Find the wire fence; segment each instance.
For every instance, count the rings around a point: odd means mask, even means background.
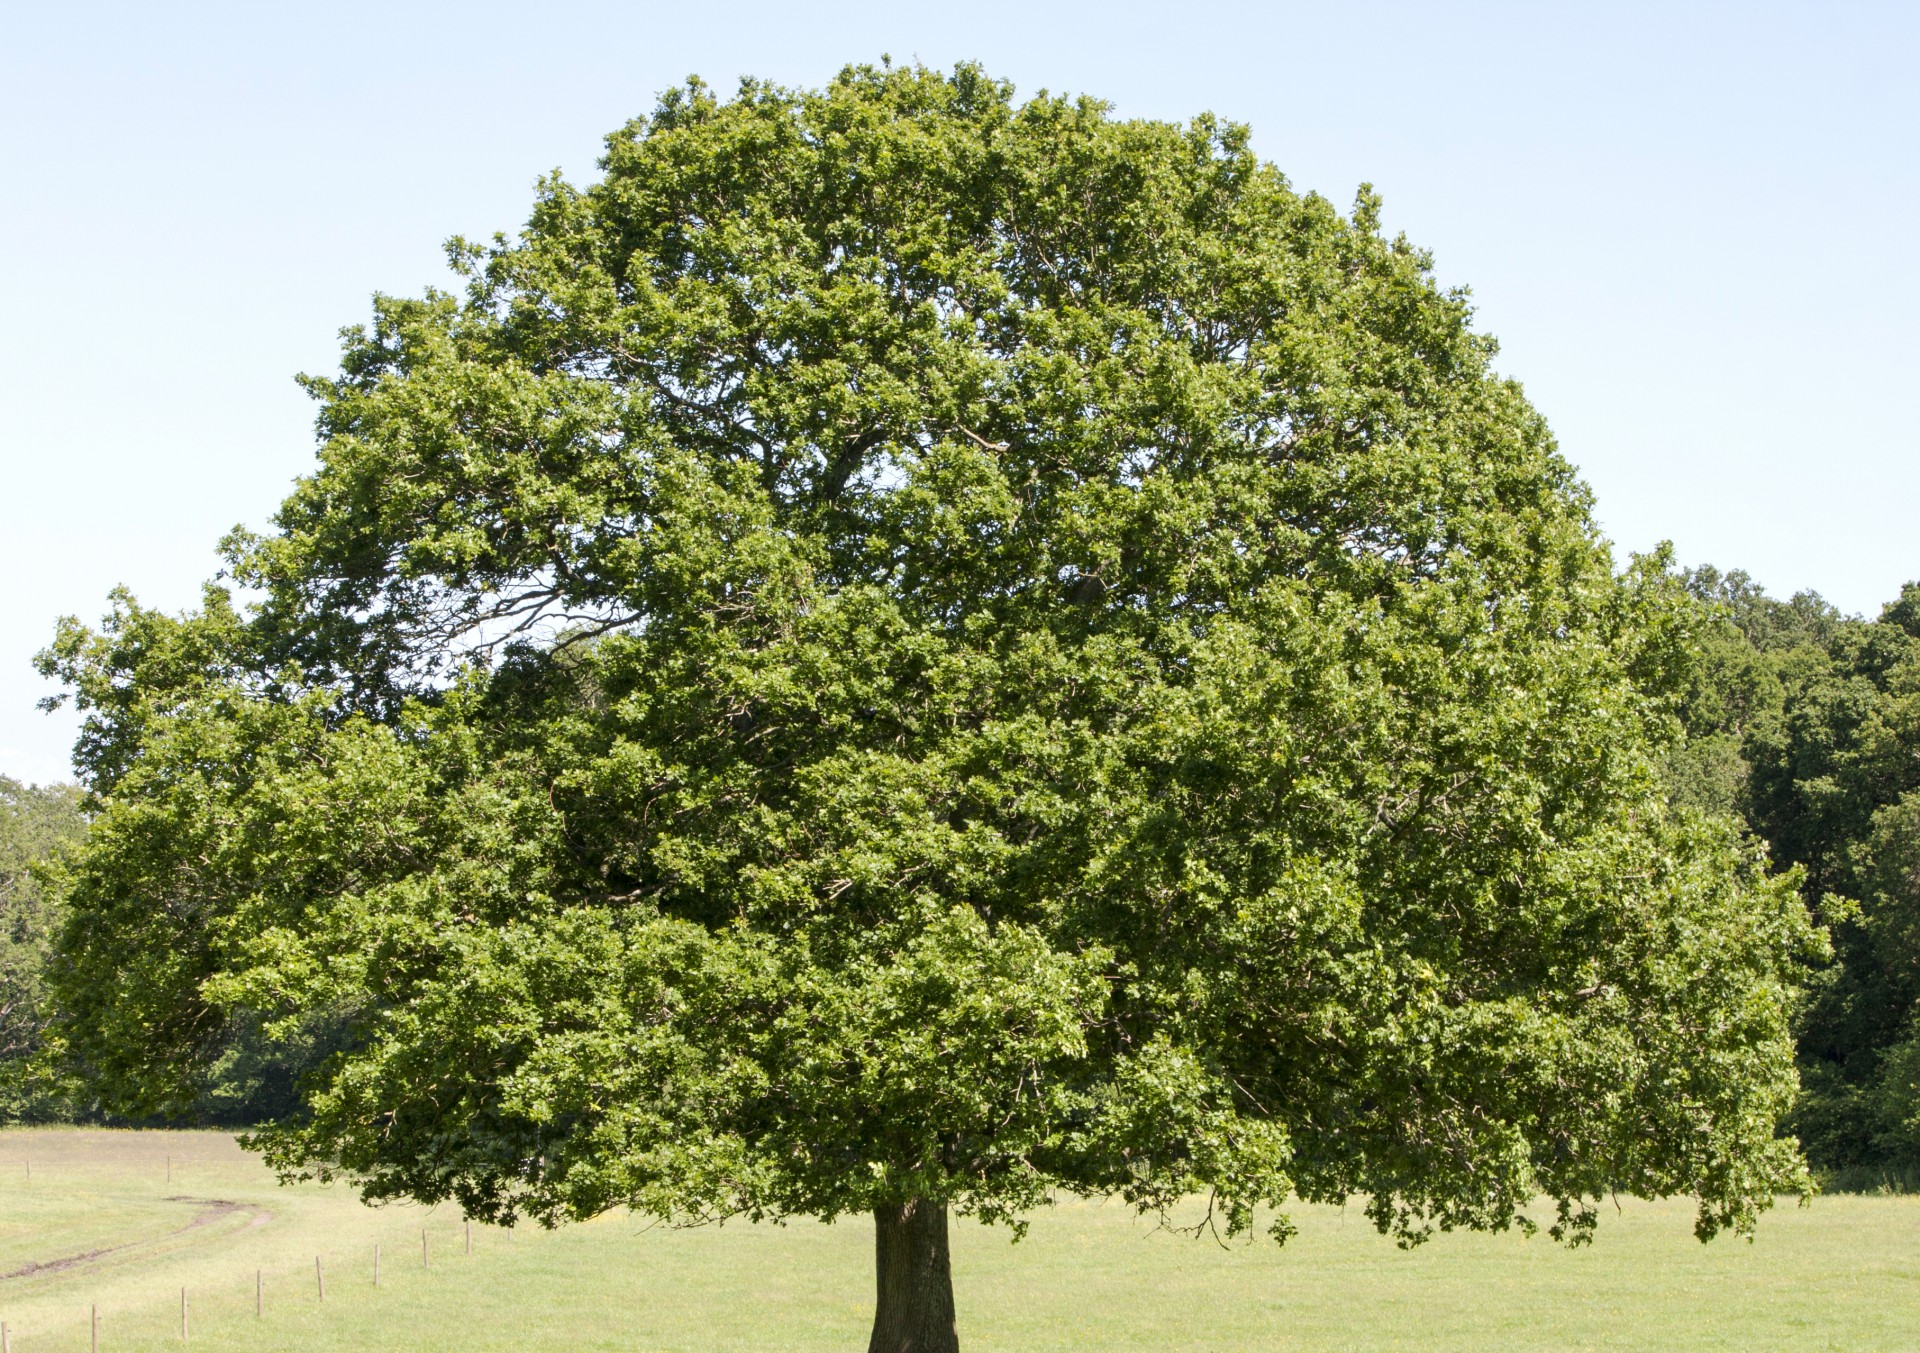
[[[339,1250],[315,1252],[309,1290],[313,1303],[306,1313],[324,1308],[328,1299],[328,1265],[335,1265],[334,1297],[349,1297],[357,1290],[350,1274],[365,1262],[365,1291],[382,1289],[382,1242],[373,1240],[359,1261]],[[244,1292],[244,1279],[230,1284],[206,1284],[197,1290],[188,1283],[179,1287],[179,1344],[190,1345],[196,1341],[196,1312],[201,1333],[209,1345],[217,1345],[218,1329],[207,1325],[206,1315],[249,1305],[237,1292]],[[25,1344],[31,1339],[31,1353],[78,1345],[59,1342],[62,1329],[71,1337],[71,1317],[24,1320],[7,1312],[5,1288],[0,1288],[0,1353],[30,1353]],[[145,1318],[138,1343],[153,1344],[152,1296],[113,1303],[89,1301],[83,1330],[89,1353],[112,1352],[117,1318],[139,1310]],[[29,1265],[0,1275],[0,1281],[55,1274],[66,1267],[84,1267],[91,1261],[137,1243]],[[264,1323],[289,1307],[274,1301],[267,1266],[255,1265],[252,1276],[252,1319]],[[164,1153],[158,1164],[169,1187],[196,1164],[193,1158]],[[420,1271],[434,1270],[434,1223],[420,1226]],[[474,1223],[462,1218],[457,1241],[462,1258],[474,1256]],[[30,1154],[18,1158],[22,1179],[32,1185],[36,1171]],[[43,1158],[39,1186],[48,1186],[52,1172]],[[201,1199],[169,1198],[164,1201],[197,1201]],[[284,1269],[274,1275],[286,1278]]]

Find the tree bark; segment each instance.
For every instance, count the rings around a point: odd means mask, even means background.
[[[884,1205],[875,1209],[877,1302],[868,1353],[958,1353],[948,1240],[946,1204],[922,1198],[896,1205]]]

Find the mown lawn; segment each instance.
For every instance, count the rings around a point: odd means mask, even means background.
[[[221,1350],[859,1350],[871,1309],[870,1228],[858,1222],[665,1231],[619,1215],[554,1233],[474,1230],[470,1257],[460,1217],[447,1209],[365,1208],[345,1188],[282,1187],[220,1134],[13,1130],[0,1133],[0,1275],[0,1318],[10,1325],[15,1353],[88,1349],[88,1306],[101,1310],[101,1353],[180,1348],[179,1291],[188,1289],[192,1346]],[[1920,1349],[1920,1199],[1827,1197],[1770,1213],[1756,1243],[1693,1241],[1687,1205],[1627,1202],[1604,1218],[1596,1245],[1576,1252],[1513,1236],[1444,1236],[1410,1253],[1377,1236],[1355,1209],[1300,1208],[1301,1234],[1283,1250],[1264,1242],[1230,1248],[1155,1231],[1117,1204],[1069,1202],[1037,1216],[1025,1242],[964,1222],[954,1236],[962,1341],[970,1353],[1124,1349],[1267,1350]],[[254,1317],[255,1270],[264,1274],[265,1315]],[[382,1247],[381,1287],[372,1286],[374,1245]],[[313,1274],[316,1255],[326,1272],[324,1303]],[[432,1264],[421,1265],[421,1230],[426,1230]],[[66,1267],[19,1270],[89,1254]]]

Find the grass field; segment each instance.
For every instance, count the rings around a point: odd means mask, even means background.
[[[475,1229],[469,1256],[461,1218],[447,1209],[365,1208],[344,1188],[281,1188],[226,1137],[210,1133],[13,1130],[0,1132],[0,1304],[16,1353],[88,1349],[90,1304],[99,1306],[101,1353],[180,1348],[179,1289],[188,1289],[191,1346],[220,1350],[860,1350],[871,1313],[871,1230],[860,1222],[667,1231],[618,1215],[553,1233]],[[1300,1208],[1297,1240],[1230,1248],[1156,1231],[1116,1204],[1068,1202],[1037,1217],[1026,1242],[964,1222],[953,1237],[962,1340],[969,1353],[1080,1349],[1333,1350],[1920,1349],[1920,1199],[1846,1196],[1781,1207],[1764,1220],[1758,1242],[1695,1242],[1686,1205],[1630,1203],[1603,1221],[1596,1246],[1575,1252],[1513,1236],[1445,1236],[1409,1254],[1376,1235],[1356,1210]],[[254,1316],[256,1269],[264,1275],[264,1316]],[[372,1286],[374,1245],[381,1246],[381,1287]],[[316,1255],[325,1271],[324,1302],[314,1273]]]

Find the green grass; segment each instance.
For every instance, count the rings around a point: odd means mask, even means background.
[[[871,1312],[871,1230],[860,1222],[666,1231],[620,1215],[553,1233],[507,1234],[476,1226],[471,1257],[455,1212],[364,1207],[344,1188],[276,1188],[268,1174],[220,1134],[14,1129],[0,1133],[0,1274],[90,1251],[107,1251],[63,1269],[0,1279],[0,1318],[11,1324],[15,1353],[87,1350],[89,1304],[102,1311],[101,1353],[179,1348],[179,1288],[189,1289],[193,1347],[221,1350],[718,1350],[859,1350]],[[1355,1209],[1299,1208],[1300,1235],[1282,1250],[1266,1242],[1231,1248],[1156,1231],[1116,1204],[1069,1202],[1037,1216],[1026,1242],[964,1222],[953,1236],[962,1340],[969,1353],[1128,1349],[1263,1350],[1920,1349],[1920,1198],[1828,1197],[1769,1213],[1756,1243],[1693,1241],[1687,1205],[1627,1202],[1604,1218],[1596,1245],[1572,1253],[1541,1239],[1453,1235],[1406,1253],[1377,1235]],[[266,1315],[253,1316],[255,1269],[265,1272]],[[382,1246],[382,1287],[371,1286],[374,1244]],[[326,1267],[326,1300],[317,1300],[314,1256]],[[432,1267],[420,1265],[421,1229],[431,1245]]]

